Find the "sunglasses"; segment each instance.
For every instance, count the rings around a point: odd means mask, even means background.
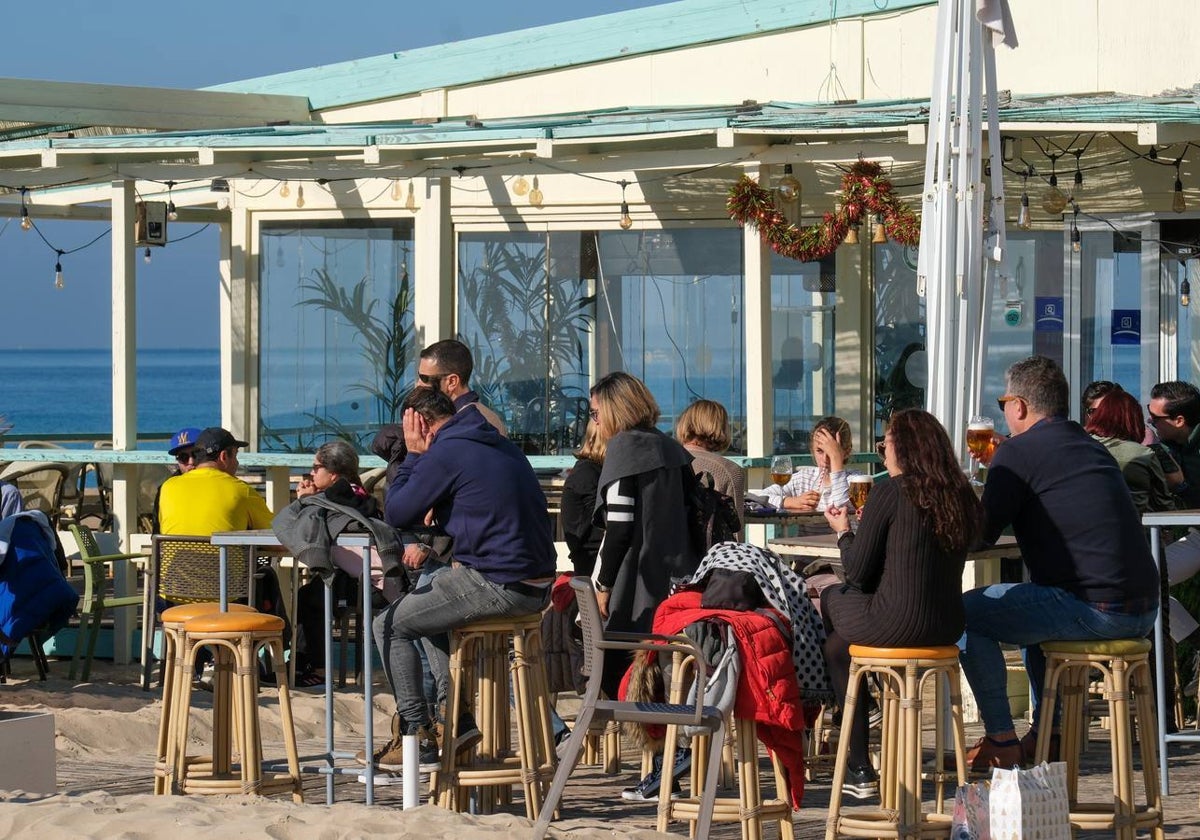
[[[175,455],[175,457],[178,463],[185,464],[194,460],[195,454],[192,452],[186,452]]]
[[[1148,416],[1151,421],[1170,420],[1173,415],[1156,415],[1152,410],[1148,403],[1146,407]]]
[[[446,375],[440,374],[424,374],[418,373],[417,376],[419,381],[423,384],[433,387],[437,387]]]
[[[314,463],[311,468],[312,473],[316,474],[315,473],[323,469],[328,469],[323,465],[318,463]]]
[[[1002,396],[997,399],[997,405],[1002,413],[1005,409],[1007,403],[1016,400],[1025,401],[1023,397],[1012,395],[1005,395],[1007,396]]]

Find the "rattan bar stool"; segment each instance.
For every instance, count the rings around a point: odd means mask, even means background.
[[[302,788],[283,648],[283,619],[259,613],[219,612],[194,617],[185,624],[179,644],[183,650],[183,674],[191,673],[199,648],[212,647],[217,660],[217,678],[214,682],[211,765],[207,774],[185,772],[192,683],[187,679],[179,680],[177,713],[173,713],[173,744],[167,748],[175,758],[172,792],[186,794],[254,794],[291,793],[294,802],[302,802]],[[282,735],[288,772],[264,777],[257,699],[258,691],[258,652],[265,647],[271,655],[277,683]],[[239,729],[240,765],[235,769],[232,744],[235,725]],[[234,708],[242,709],[235,724]]]
[[[160,620],[163,633],[163,660],[165,665],[162,683],[162,706],[158,734],[154,789],[156,795],[170,794],[176,761],[174,750],[176,742],[168,736],[178,724],[172,717],[180,707],[178,694],[183,681],[190,681],[190,672],[184,670],[184,650],[180,642],[184,625],[193,618],[219,612],[219,604],[215,602],[203,602],[170,607],[161,613]],[[211,763],[208,759],[195,756],[185,756],[184,763],[185,772],[211,772]],[[229,612],[257,612],[252,607],[239,604],[229,604]],[[236,708],[233,715],[240,714]],[[215,679],[221,678],[214,672]]]
[[[862,681],[867,673],[877,673],[883,685],[883,714],[880,769],[880,808],[841,809],[841,788],[845,778],[849,744],[849,735],[839,738],[825,840],[841,836],[856,837],[934,838],[948,836],[952,815],[945,813],[945,779],[943,733],[943,689],[948,684],[951,720],[955,744],[955,762],[958,784],[965,784],[966,751],[963,725],[958,648],[954,645],[913,648],[880,648],[850,645],[851,662],[841,732],[848,734]],[[922,774],[922,726],[923,692],[929,679],[934,682],[935,728],[935,768],[930,774]],[[935,804],[933,813],[924,813],[921,792],[923,779],[930,778],[935,784]]]
[[[550,721],[550,696],[541,645],[541,615],[489,618],[454,629],[450,637],[449,686],[441,766],[433,785],[439,804],[444,808],[488,813],[497,805],[510,802],[512,785],[523,785],[527,818],[536,820],[557,762]],[[453,745],[458,735],[458,712],[466,707],[468,698],[476,699],[475,718],[484,739],[470,754],[456,755]],[[517,733],[516,755],[511,750],[510,683]],[[473,804],[467,791],[476,788]]]
[[[794,839],[790,799],[785,773],[777,757],[772,756],[776,797],[763,799],[759,769],[757,729],[755,720],[736,718],[733,727],[733,749],[736,772],[726,778],[735,779],[739,797],[715,797],[712,822],[740,822],[742,840],[762,840],[764,822],[774,822],[777,826],[777,836],[784,840]],[[669,820],[687,820],[691,822],[690,833],[694,835],[701,805],[700,793],[705,778],[708,734],[693,738],[689,797],[673,799],[666,793],[670,789],[669,770],[664,771],[660,792],[657,831],[666,833]],[[677,726],[667,726],[663,768],[673,767]]]
[[[1150,641],[1142,638],[1100,641],[1054,641],[1041,644],[1046,657],[1046,675],[1035,757],[1038,762],[1048,758],[1056,697],[1062,696],[1060,758],[1066,762],[1072,827],[1081,830],[1113,830],[1119,840],[1132,840],[1140,829],[1150,829],[1157,840],[1163,840],[1162,804],[1158,773],[1155,697],[1149,670]],[[1078,802],[1078,779],[1084,727],[1089,723],[1086,714],[1089,676],[1093,670],[1101,672],[1110,725],[1113,802],[1089,803]],[[1134,800],[1133,735],[1131,717],[1136,715],[1145,800],[1145,804],[1139,807]]]

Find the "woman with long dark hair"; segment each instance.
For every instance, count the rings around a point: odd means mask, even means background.
[[[1139,513],[1175,509],[1175,502],[1160,462],[1153,450],[1141,443],[1146,435],[1142,409],[1136,398],[1118,386],[1114,386],[1086,409],[1085,430],[1105,446],[1117,462]]]
[[[872,491],[856,533],[851,532],[846,507],[827,508],[825,517],[837,536],[845,573],[845,585],[827,588],[821,596],[828,637],[823,651],[838,700],[844,703],[849,671],[851,644],[888,647],[955,644],[966,626],[960,585],[967,551],[981,533],[981,507],[958,462],[945,429],[933,415],[917,408],[894,413],[882,443],[884,464],[890,477]],[[867,755],[868,707],[859,703],[850,728],[848,767],[843,791],[863,799],[878,789],[878,778]]]

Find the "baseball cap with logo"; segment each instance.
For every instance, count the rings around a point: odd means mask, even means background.
[[[176,456],[180,454],[184,451],[195,447],[197,440],[201,434],[201,429],[193,427],[187,427],[180,430],[174,434],[170,440],[170,447],[168,451],[171,456]]]
[[[246,447],[250,444],[245,441],[237,440],[230,432],[220,427],[210,427],[203,430],[196,440],[196,447],[201,450],[210,458],[218,455],[221,451],[235,447]]]

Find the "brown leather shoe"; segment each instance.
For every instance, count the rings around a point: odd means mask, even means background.
[[[1035,762],[1036,747],[1038,734],[1036,729],[1030,729],[1020,741],[1023,757],[1023,764],[1032,766]],[[1060,760],[1060,735],[1056,732],[1051,732],[1047,760],[1053,762]]]
[[[966,757],[969,771],[974,774],[989,774],[993,767],[1009,768],[1021,765],[1023,756],[1022,745],[1016,738],[1005,742],[997,742],[985,735],[968,751]]]

